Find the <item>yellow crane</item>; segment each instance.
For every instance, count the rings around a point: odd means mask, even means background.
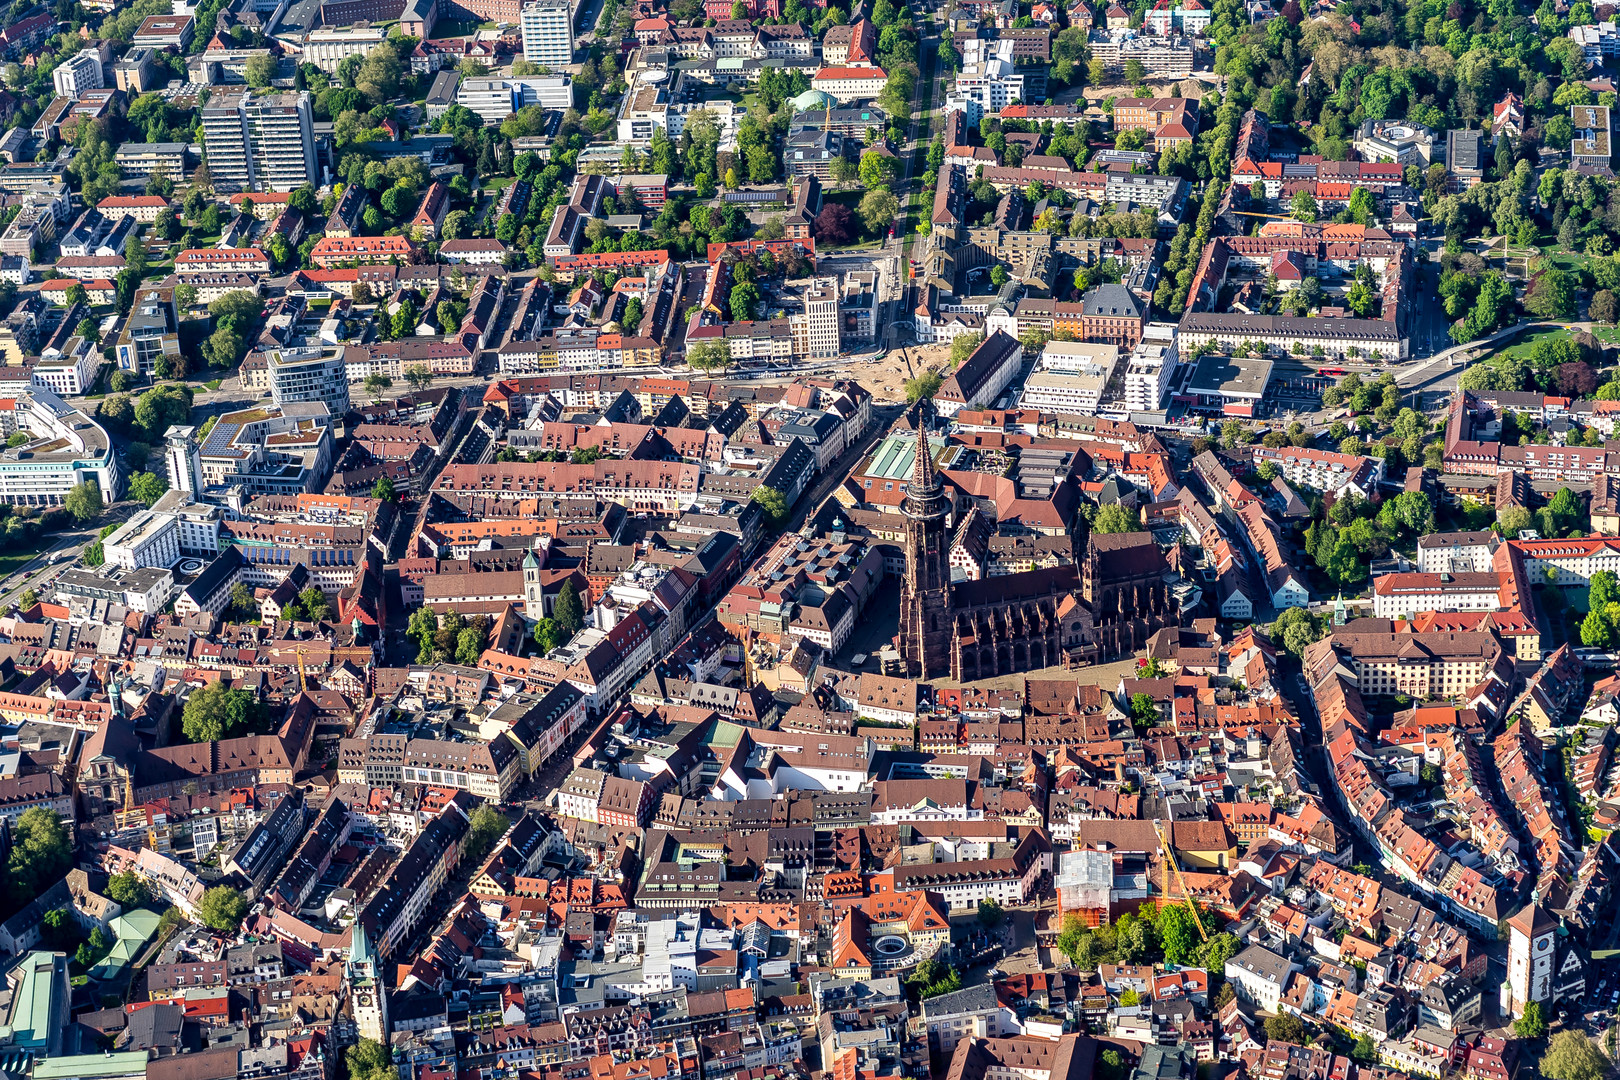
[[[1205,943],[1209,940],[1194,902],[1187,887],[1174,854],[1160,827],[1160,821],[1155,819],[1153,825],[1168,865],[1174,874],[1183,894],[1184,899],[1193,917],[1201,938]]]
[[[300,679],[300,687],[302,692],[307,692],[307,679],[304,660],[305,654],[305,649],[301,646],[295,650],[297,658],[297,663]]]

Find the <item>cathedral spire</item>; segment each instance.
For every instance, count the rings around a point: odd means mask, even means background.
[[[932,491],[938,486],[938,478],[933,463],[929,440],[933,417],[931,403],[926,399],[921,399],[918,404],[916,417],[917,421],[917,446],[910,485],[910,493],[917,497]]]

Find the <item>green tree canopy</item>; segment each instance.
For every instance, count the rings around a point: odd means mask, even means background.
[[[238,890],[229,886],[220,885],[207,889],[197,906],[198,916],[204,925],[222,933],[233,934],[240,928],[241,921],[248,909],[248,902]]]
[[[20,909],[63,877],[72,865],[73,839],[68,825],[53,809],[36,806],[23,811],[12,824],[12,848],[7,858],[4,888],[7,914]]]
[[[1139,531],[1143,528],[1139,515],[1118,504],[1110,504],[1099,509],[1092,523],[1092,531],[1101,534],[1121,533]]]
[[[102,494],[98,485],[93,480],[87,480],[71,488],[64,499],[64,508],[81,524],[92,520],[100,515],[104,508]]]
[[[751,494],[751,500],[759,505],[773,526],[779,525],[786,519],[790,509],[783,494],[775,488],[768,485],[759,485],[754,488]]]
[[[571,639],[583,625],[584,611],[579,594],[572,580],[565,580],[560,588],[553,607],[552,616],[561,630]]]
[[[249,733],[261,723],[263,709],[248,691],[228,688],[223,680],[217,680],[193,692],[187,700],[182,716],[182,731],[190,742],[209,742]]]
[[[170,489],[166,480],[150,472],[136,472],[130,478],[128,489],[129,496],[142,502],[148,507],[152,506]]]
[[[1554,1036],[1540,1062],[1539,1071],[1549,1080],[1598,1080],[1607,1074],[1607,1059],[1595,1043],[1579,1029],[1566,1028]]]

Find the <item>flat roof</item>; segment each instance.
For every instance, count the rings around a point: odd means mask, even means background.
[[[1234,397],[1258,399],[1263,396],[1274,366],[1270,359],[1245,359],[1209,354],[1200,359],[1187,387],[1191,392],[1211,396]]]

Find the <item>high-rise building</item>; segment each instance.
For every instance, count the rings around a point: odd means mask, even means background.
[[[521,9],[520,21],[524,58],[534,63],[558,67],[572,64],[574,47],[572,32],[571,9],[568,0],[534,0]]]
[[[167,430],[164,437],[166,445],[165,454],[170,488],[192,495],[198,494],[203,487],[201,466],[197,442],[194,437],[196,428],[185,425],[174,425]]]
[[[218,191],[291,191],[306,183],[319,183],[310,94],[306,92],[265,94],[246,89],[221,92],[201,111],[210,175]]]
[[[350,403],[346,365],[341,351],[329,352],[325,349],[279,350],[267,353],[267,363],[273,400],[278,407],[293,403],[317,401],[325,403],[330,416],[339,420],[348,412]]]
[[[804,312],[790,317],[795,355],[813,357],[836,357],[840,351],[839,291],[836,278],[814,278],[804,290]]]

